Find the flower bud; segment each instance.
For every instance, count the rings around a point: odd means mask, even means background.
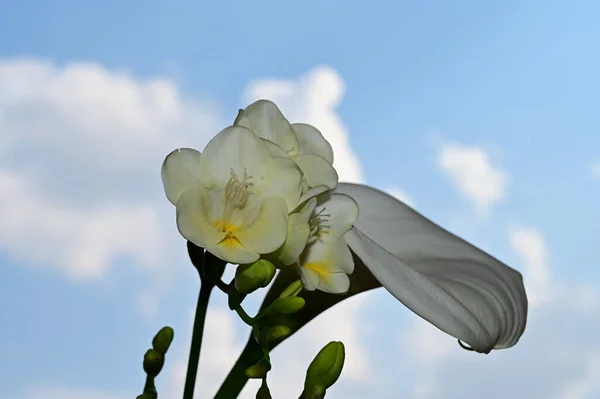
[[[278,298],[271,304],[267,310],[271,314],[292,314],[297,312],[301,310],[305,305],[305,300],[301,297],[287,297],[285,298]]]
[[[271,368],[271,363],[264,359],[261,359],[258,363],[251,366],[247,368],[245,373],[247,377],[253,379],[257,379],[264,378],[268,372]]]
[[[261,329],[257,336],[255,334],[255,339],[262,345],[266,345],[273,342],[284,338],[288,336],[292,333],[292,329],[290,327],[283,325],[277,325],[270,327]]]
[[[335,383],[341,374],[345,358],[345,349],[343,343],[332,341],[323,348],[316,356],[309,366],[307,371],[304,390],[307,395],[311,393],[316,396],[311,396],[317,398],[322,389],[324,396],[324,391]]]
[[[137,396],[136,399],[157,399],[157,395],[155,391],[151,392],[147,392],[143,394]]]
[[[164,359],[163,355],[154,349],[149,349],[144,356],[143,366],[144,370],[149,376],[153,377],[157,376],[160,372],[164,364]]]
[[[276,272],[275,266],[269,260],[261,259],[252,264],[240,265],[237,270],[234,284],[237,291],[243,294],[248,294],[260,288],[266,287],[272,280]]]
[[[155,350],[159,353],[164,356],[168,350],[173,340],[174,336],[174,330],[169,326],[164,327],[157,333],[152,342],[152,346],[154,350]]]
[[[256,397],[256,399],[272,399],[272,397],[270,393],[270,391],[266,383],[266,380],[263,380],[261,386],[257,392]]]
[[[279,298],[294,297],[296,296],[302,291],[303,287],[301,280],[297,280],[291,284],[280,294]]]
[[[317,385],[313,385],[315,386],[312,386],[307,389],[305,389],[301,397],[303,399],[322,399],[325,397],[326,391],[324,387]]]

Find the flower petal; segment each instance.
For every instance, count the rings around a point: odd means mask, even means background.
[[[326,215],[326,220],[325,224],[338,235],[341,236],[346,232],[352,228],[352,224],[357,220],[359,213],[359,209],[356,201],[346,194],[332,193],[328,192],[320,195],[317,197],[318,203],[315,210],[317,214],[321,212]]]
[[[303,193],[298,202],[299,204],[303,204],[304,202],[325,192],[330,190],[327,186],[323,185],[319,185],[321,186],[316,186],[311,188],[307,191]]]
[[[233,238],[227,238],[217,245],[211,247],[207,247],[206,250],[221,259],[229,263],[236,264],[244,264],[256,262],[260,257],[260,255],[245,248]]]
[[[264,163],[258,174],[254,174],[253,185],[251,189],[251,194],[264,198],[275,196],[283,198],[288,208],[288,213],[297,207],[302,190],[302,174],[298,166],[292,159],[278,157],[270,160]]]
[[[205,189],[201,187],[194,187],[183,192],[179,198],[176,205],[176,214],[177,226],[181,235],[189,241],[200,247],[204,248],[216,245],[225,238],[226,234],[213,225],[208,219],[207,215],[211,212],[210,209],[211,206],[210,199]]]
[[[224,189],[231,176],[232,169],[242,179],[246,173],[256,176],[256,172],[260,170],[265,162],[271,159],[266,146],[258,137],[246,128],[239,126],[230,126],[218,133],[207,145],[200,159],[200,172],[201,180],[205,187],[209,189]]]
[[[196,150],[188,148],[182,148],[173,151],[166,157],[162,165],[161,172],[161,176],[166,196],[171,203],[176,204],[182,192],[191,187],[198,186],[200,179],[200,159],[201,153]]]
[[[287,223],[288,215],[287,206],[282,198],[278,197],[269,197],[262,201],[259,212],[255,219],[248,225],[236,232],[235,236],[244,247],[256,253],[263,254],[273,252],[282,246],[286,238],[288,227]]]
[[[311,125],[302,123],[295,123],[291,125],[298,139],[299,145],[299,154],[313,154],[321,156],[331,164],[333,164],[334,154],[330,143],[326,140],[318,129]]]
[[[296,157],[294,159],[302,171],[305,179],[309,187],[324,185],[331,189],[336,188],[338,181],[338,175],[333,166],[322,157],[314,154],[304,154]]]
[[[338,185],[336,191],[347,194],[357,201],[361,211],[354,228],[344,235],[350,247],[388,291],[415,313],[447,333],[467,343],[478,352],[487,353],[491,350],[511,347],[517,343],[525,328],[527,315],[527,300],[521,274],[463,240],[446,231],[396,199],[382,192],[366,186],[345,183]]]
[[[310,233],[309,221],[317,202],[314,198],[302,207],[299,212],[290,214],[288,218],[288,230],[286,239],[282,247],[270,256],[278,263],[285,266],[292,264],[299,258],[306,246]]]
[[[291,155],[297,155],[299,144],[295,133],[291,125],[278,108],[273,102],[266,100],[258,100],[242,111],[242,115],[238,118],[237,125],[244,126],[260,137],[273,142],[278,145]]]
[[[338,274],[346,275],[352,273],[354,269],[354,264],[351,252],[343,238],[334,234],[321,233],[317,240],[309,244],[306,248],[300,259],[300,273],[305,273],[308,285],[305,289],[309,290],[313,287],[324,292],[337,293],[345,293],[348,289],[350,283],[348,277],[342,278]],[[315,279],[319,279],[317,284]]]
[[[278,157],[289,158],[289,154],[282,148],[278,145],[273,142],[266,139],[261,139],[265,145],[266,145],[270,155],[273,157]]]

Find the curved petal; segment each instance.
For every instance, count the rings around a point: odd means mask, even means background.
[[[299,212],[290,214],[288,218],[288,230],[286,239],[282,247],[272,255],[276,262],[286,266],[295,262],[301,255],[307,244],[310,233],[310,228],[309,221],[317,202],[314,198],[304,205]]]
[[[256,253],[245,248],[233,238],[227,238],[217,245],[211,247],[207,247],[206,250],[221,259],[229,263],[236,264],[243,264],[252,263],[258,260],[261,257]]]
[[[493,349],[507,348],[516,344],[525,330],[527,314],[527,300],[521,274],[489,255],[443,229],[391,196],[367,186],[343,183],[335,190],[353,197],[360,207],[360,214],[354,228],[344,235],[350,247],[388,291],[415,313],[447,333],[467,343],[476,351],[486,353]]]
[[[207,145],[200,159],[200,173],[201,181],[207,189],[224,189],[231,176],[233,170],[241,180],[247,174],[255,176],[265,162],[271,159],[266,146],[259,138],[246,128],[239,126],[230,126],[218,133]]]
[[[336,188],[338,181],[338,174],[331,164],[322,157],[314,154],[304,154],[296,157],[294,159],[302,171],[305,179],[309,187],[324,185],[331,189]]]
[[[278,157],[289,158],[289,154],[282,148],[278,145],[273,142],[266,139],[261,139],[265,145],[266,145],[270,155],[273,157]]]
[[[300,273],[308,282],[307,290],[316,289],[327,292],[336,293],[344,293],[348,290],[349,284],[349,278],[341,278],[338,274],[346,275],[352,273],[354,269],[354,264],[351,252],[343,238],[334,234],[320,234],[317,240],[308,245],[300,259]]]
[[[299,154],[313,154],[321,156],[331,164],[333,164],[334,156],[333,150],[330,144],[323,136],[320,131],[311,125],[302,123],[296,123],[291,125],[298,139],[299,145]]]
[[[235,232],[235,236],[245,248],[257,253],[262,254],[273,252],[282,246],[286,239],[288,228],[288,215],[287,206],[281,197],[269,197],[262,201],[258,214],[250,224]]]
[[[278,108],[273,102],[266,100],[258,100],[243,110],[241,116],[237,122],[237,125],[244,126],[260,137],[273,142],[277,144],[292,156],[297,154],[299,145],[296,135],[291,125]]]
[[[172,151],[165,159],[161,168],[161,176],[166,196],[171,203],[175,205],[182,192],[189,188],[200,185],[200,161],[201,153],[196,150],[188,148],[182,148]]]
[[[176,216],[177,226],[181,235],[189,241],[200,247],[204,248],[216,245],[226,237],[226,233],[220,230],[211,223],[207,216],[210,212],[211,203],[207,193],[202,187],[195,187],[187,190],[183,192],[176,204]]]
[[[330,190],[329,187],[322,185],[318,186],[316,186],[311,188],[307,191],[303,193],[298,202],[299,204],[303,204],[304,202],[325,192]]]
[[[324,215],[325,219],[325,224],[336,234],[341,236],[352,228],[352,224],[356,221],[359,215],[359,209],[356,201],[349,196],[344,194],[334,193],[324,193],[317,197],[318,203],[316,207],[316,212]]]
[[[277,157],[263,164],[260,170],[253,180],[253,185],[251,188],[251,193],[261,198],[265,198],[273,196],[281,197],[286,203],[289,212],[296,208],[302,191],[302,174],[298,166],[292,159]]]

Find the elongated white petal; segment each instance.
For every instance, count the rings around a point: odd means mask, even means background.
[[[263,200],[258,214],[250,224],[242,228],[234,234],[241,244],[249,250],[261,254],[271,253],[281,247],[285,241],[288,229],[288,215],[287,206],[282,198],[278,197],[270,197]]]
[[[166,157],[162,165],[161,172],[161,176],[166,196],[171,203],[175,205],[182,192],[189,188],[200,185],[200,159],[201,153],[196,150],[188,148],[182,148],[173,151]]]
[[[486,353],[493,349],[507,348],[516,344],[525,329],[527,314],[527,300],[521,274],[463,240],[446,231],[396,199],[382,192],[366,186],[344,183],[337,186],[336,192],[344,193],[356,200],[360,208],[360,214],[354,228],[345,234],[345,238],[350,247],[373,274],[388,291],[415,313],[447,333],[467,343],[476,351]]]
[[[326,140],[318,129],[311,125],[302,123],[294,123],[292,127],[297,136],[299,144],[299,154],[313,154],[321,156],[331,164],[333,164],[334,154],[330,143]]]
[[[276,262],[282,265],[286,266],[296,262],[306,247],[310,232],[309,220],[316,205],[317,201],[314,197],[302,207],[299,212],[290,214],[288,218],[288,230],[286,239],[282,247],[272,255]]]
[[[317,214],[323,214],[325,218],[325,224],[336,234],[341,236],[346,232],[351,229],[353,223],[357,220],[359,213],[359,208],[355,200],[348,195],[337,193],[324,193],[317,197],[318,202],[315,210]]]
[[[305,154],[295,157],[294,159],[302,171],[309,187],[324,185],[331,189],[336,188],[338,181],[338,174],[330,163],[320,156],[312,154]]]
[[[201,182],[209,189],[224,189],[231,176],[233,170],[239,178],[243,179],[247,173],[253,176],[260,170],[265,162],[271,159],[266,146],[258,137],[246,128],[239,126],[230,126],[218,133],[207,145],[200,159]]]
[[[204,248],[216,245],[225,238],[226,234],[213,225],[207,217],[211,212],[210,208],[211,204],[206,191],[200,187],[196,187],[188,189],[182,193],[176,205],[176,214],[177,226],[181,235],[189,241],[200,247]]]
[[[296,135],[291,125],[278,108],[273,102],[266,100],[258,100],[243,110],[237,124],[241,126],[245,126],[258,136],[273,142],[277,144],[292,156],[297,154],[299,145]]]
[[[264,198],[275,196],[281,197],[286,203],[289,212],[296,208],[302,191],[302,174],[299,168],[292,159],[278,157],[264,163],[256,176],[253,180],[253,185],[251,189],[252,194]]]

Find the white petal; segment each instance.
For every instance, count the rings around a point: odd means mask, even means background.
[[[330,144],[323,136],[320,131],[311,125],[302,123],[291,124],[297,136],[299,144],[299,154],[315,154],[320,156],[327,160],[331,164],[333,164],[334,156],[332,148]]]
[[[237,123],[238,125],[246,127],[260,137],[276,143],[278,145],[291,155],[297,155],[299,144],[295,133],[290,124],[278,108],[273,102],[266,100],[259,100],[245,108]]]
[[[271,141],[265,139],[261,139],[265,145],[266,145],[270,155],[273,157],[280,157],[287,158],[290,156],[289,155],[283,148]]]
[[[261,254],[271,253],[281,247],[285,241],[288,229],[288,215],[287,206],[281,197],[270,197],[263,200],[257,217],[248,225],[233,234],[244,247],[252,251]]]
[[[338,181],[338,175],[333,166],[320,156],[312,154],[305,154],[295,157],[294,159],[302,171],[309,187],[324,185],[331,189],[336,188]]]
[[[306,282],[305,288],[308,290],[317,289],[321,291],[332,293],[344,293],[348,291],[350,281],[346,274],[352,273],[354,269],[354,264],[352,255],[346,243],[341,237],[331,234],[321,234],[318,240],[308,245],[300,259],[300,267],[299,272],[301,276]]]
[[[204,189],[200,187],[185,190],[180,197],[176,205],[176,212],[177,226],[181,235],[198,246],[204,248],[216,245],[225,238],[226,234],[213,225],[206,216],[211,213],[210,208],[211,206],[210,199]]]
[[[467,343],[476,351],[487,353],[491,350],[510,347],[517,343],[525,328],[527,315],[527,300],[521,274],[463,240],[446,231],[396,199],[380,191],[361,185],[342,183],[335,191],[350,195],[360,206],[360,215],[353,229],[346,233],[345,239],[356,254],[388,291],[415,313],[447,333]]]
[[[302,191],[302,173],[296,164],[292,159],[277,157],[263,164],[258,174],[254,174],[253,185],[251,189],[252,194],[264,198],[275,196],[283,198],[286,203],[289,212],[296,208]]]
[[[228,238],[220,243],[218,245],[206,248],[206,250],[222,260],[232,264],[243,264],[252,263],[258,260],[260,256],[256,253],[245,248],[238,242],[233,239]]]
[[[327,215],[325,224],[338,235],[341,236],[351,228],[353,223],[357,220],[359,213],[359,209],[356,201],[349,196],[344,194],[334,193],[324,193],[317,197],[318,203],[315,211],[317,213],[321,212]]]
[[[304,202],[325,192],[331,190],[326,186],[322,185],[320,186],[312,187],[307,191],[303,193],[299,200],[299,204],[303,204]]]
[[[316,205],[317,200],[313,198],[304,205],[299,212],[290,214],[288,218],[288,230],[286,239],[282,247],[271,256],[276,260],[276,262],[282,265],[286,266],[296,262],[305,248],[310,234],[309,219]]]
[[[201,180],[207,189],[223,189],[226,185],[231,176],[232,169],[241,180],[246,172],[254,176],[256,172],[261,169],[263,164],[271,159],[266,146],[259,138],[246,128],[239,126],[230,126],[218,133],[207,145],[200,159],[200,164]]]
[[[166,196],[171,203],[176,204],[182,192],[189,188],[200,185],[200,161],[201,153],[197,150],[186,148],[181,148],[170,153],[165,159],[162,165],[161,172],[161,176]]]

